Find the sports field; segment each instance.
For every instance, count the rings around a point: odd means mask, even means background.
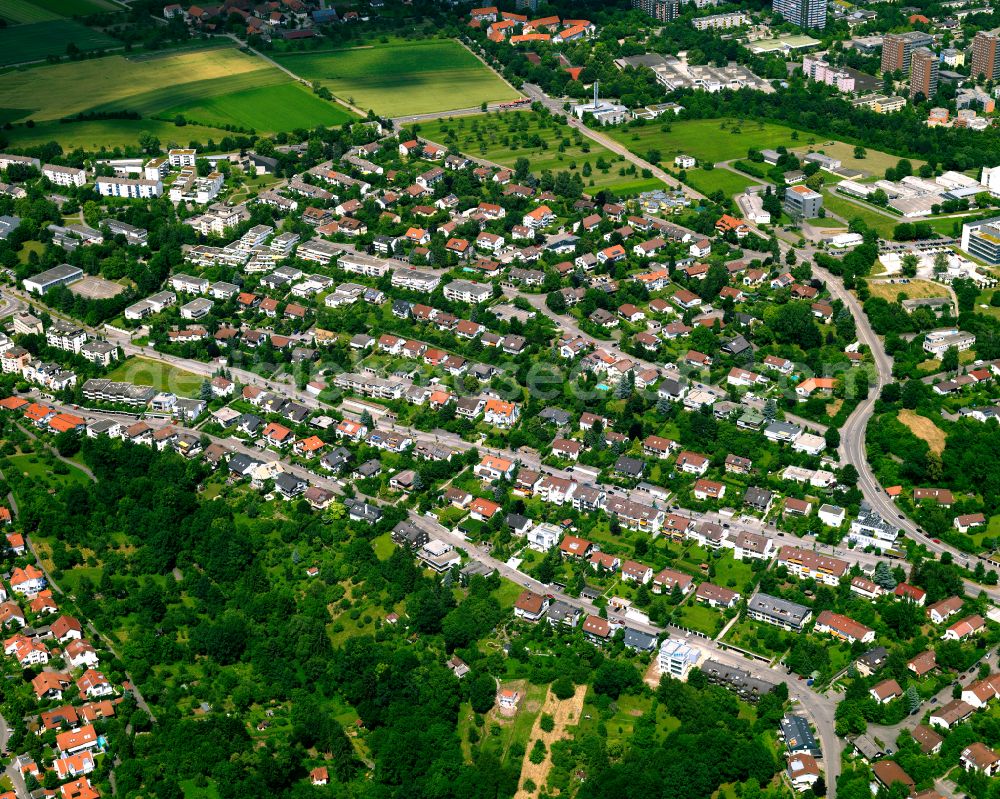
[[[36,67],[0,76],[0,108],[15,109],[16,119],[51,120],[92,111],[131,111],[172,122],[179,113],[192,122],[214,127],[228,124],[266,132],[318,125],[336,125],[351,118],[350,114],[333,102],[322,100],[279,70],[260,59],[228,46],[129,58],[118,55],[86,61]],[[189,141],[195,134],[178,127],[176,135]],[[118,120],[105,121],[101,125],[111,131],[119,129]],[[115,143],[134,142],[129,132]]]
[[[592,180],[596,189],[609,188],[626,195],[663,187],[660,181],[631,174],[621,175],[619,170],[632,166],[621,157],[552,119],[547,127],[542,125],[543,118],[533,113],[520,111],[467,116],[419,123],[420,136],[446,146],[454,145],[463,153],[513,168],[518,158],[528,158],[532,172],[538,176],[543,170],[581,174],[588,191]],[[583,177],[584,165],[589,162],[591,174]],[[606,166],[603,170],[599,160]]]
[[[516,99],[519,93],[491,71],[463,46],[452,40],[433,39],[424,41],[399,40],[348,49],[276,54],[273,59],[308,81],[318,81],[333,93],[362,109],[393,117],[473,107],[488,102]]]
[[[75,44],[82,52],[123,46],[121,42],[99,31],[86,27],[75,20],[52,18],[51,20],[10,26],[0,29],[0,67],[34,61],[41,61],[52,55],[64,56],[70,43]],[[5,16],[6,0],[0,6]],[[4,75],[0,80],[7,81],[10,75]]]

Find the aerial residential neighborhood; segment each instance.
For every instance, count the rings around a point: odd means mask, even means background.
[[[1000,471],[1000,139],[995,128],[1000,7],[968,0],[910,5],[783,0],[758,5],[636,0],[490,5],[412,1],[229,0],[209,7],[141,0],[16,0],[0,11],[0,527],[0,626],[4,627],[0,711],[0,799],[209,799],[256,796],[746,799],[750,797],[991,799],[1000,793]]]

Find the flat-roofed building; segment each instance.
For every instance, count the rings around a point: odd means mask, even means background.
[[[59,285],[66,285],[82,278],[84,274],[82,270],[77,267],[66,264],[61,264],[29,278],[23,280],[24,289],[28,292],[43,295],[53,287]]]

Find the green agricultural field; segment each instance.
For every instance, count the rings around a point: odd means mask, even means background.
[[[791,138],[796,132],[786,126],[760,121],[743,121],[728,119],[709,119],[711,120],[655,121],[640,127],[609,129],[608,134],[637,154],[644,157],[650,150],[659,150],[663,164],[671,164],[676,154],[688,154],[701,161],[717,162],[746,157],[748,149],[773,149],[781,145],[791,148],[815,143],[820,138],[811,134],[798,133],[798,140]],[[670,130],[662,131],[665,124]]]
[[[136,143],[140,134],[147,131],[160,139],[162,146],[186,146],[192,141],[219,140],[228,134],[225,130],[189,124],[180,128],[169,122],[143,119],[139,120],[99,120],[68,123],[50,122],[40,123],[31,128],[20,126],[4,132],[4,136],[14,147],[25,147],[57,140],[66,152],[79,147],[90,152]]]
[[[244,128],[271,129],[274,124],[274,109],[280,109],[281,129],[310,128],[320,124],[328,126],[337,125],[353,120],[355,116],[342,106],[319,98],[299,83],[291,82],[269,87],[256,87],[212,97],[173,107],[163,112],[163,116],[170,117],[180,114],[190,121],[211,125],[237,124]]]
[[[197,123],[226,124],[267,132],[302,127],[338,124],[351,117],[342,107],[314,95],[278,69],[229,45],[202,49],[131,58],[115,55],[100,59],[36,67],[0,76],[0,108],[17,109],[20,120],[49,121],[92,111],[132,111],[171,123],[179,113]],[[95,130],[102,145],[135,143],[135,125],[126,120],[106,120]],[[187,141],[199,137],[188,125],[169,136]],[[15,142],[33,136],[16,127],[8,136]],[[50,137],[67,146],[64,135]],[[119,75],[129,75],[129,80],[117,80]]]
[[[42,61],[51,55],[65,56],[68,44],[72,43],[82,51],[88,51],[119,47],[122,43],[99,31],[86,27],[78,22],[68,19],[52,18],[46,21],[0,28],[0,67],[34,61]],[[0,87],[19,76],[7,74],[0,77]],[[74,66],[90,62],[74,62]],[[7,106],[0,100],[0,108]],[[19,109],[32,106],[14,106]]]
[[[424,41],[397,41],[347,49],[300,53],[275,54],[274,59],[297,75],[310,81],[318,81],[336,95],[363,109],[390,116],[430,113],[478,106],[482,103],[515,99],[520,96],[517,91],[490,70],[462,45],[452,40],[432,39]]]
[[[103,0],[4,0],[0,10],[0,17],[16,25],[49,21],[69,17],[85,16],[110,10],[121,10],[122,6]]]
[[[203,377],[162,362],[140,357],[130,357],[123,361],[111,372],[106,375],[107,379],[114,381],[129,382],[137,385],[150,386],[159,391],[165,391],[187,397],[197,397],[204,379]]]
[[[582,178],[589,191],[592,180],[594,189],[608,188],[623,194],[636,194],[642,191],[663,187],[659,180],[642,178],[641,174],[620,174],[621,169],[631,167],[624,159],[553,119],[547,120],[531,112],[506,112],[431,121],[419,124],[420,136],[447,146],[455,145],[462,152],[512,168],[519,157],[528,158],[532,172],[537,175],[543,170],[583,173],[586,161],[591,164],[591,176]],[[600,158],[605,165],[605,170],[597,163]]]

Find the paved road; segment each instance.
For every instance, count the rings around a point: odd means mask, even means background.
[[[583,135],[623,158],[641,170],[648,170],[653,176],[674,189],[681,189],[692,199],[704,199],[704,195],[685,185],[661,168],[651,163],[632,152],[626,147],[610,137],[587,126],[573,115],[568,115],[562,107],[566,101],[549,97],[538,85],[526,83],[523,87],[523,92],[533,100],[540,102],[554,115],[564,118],[569,126],[577,130]]]

